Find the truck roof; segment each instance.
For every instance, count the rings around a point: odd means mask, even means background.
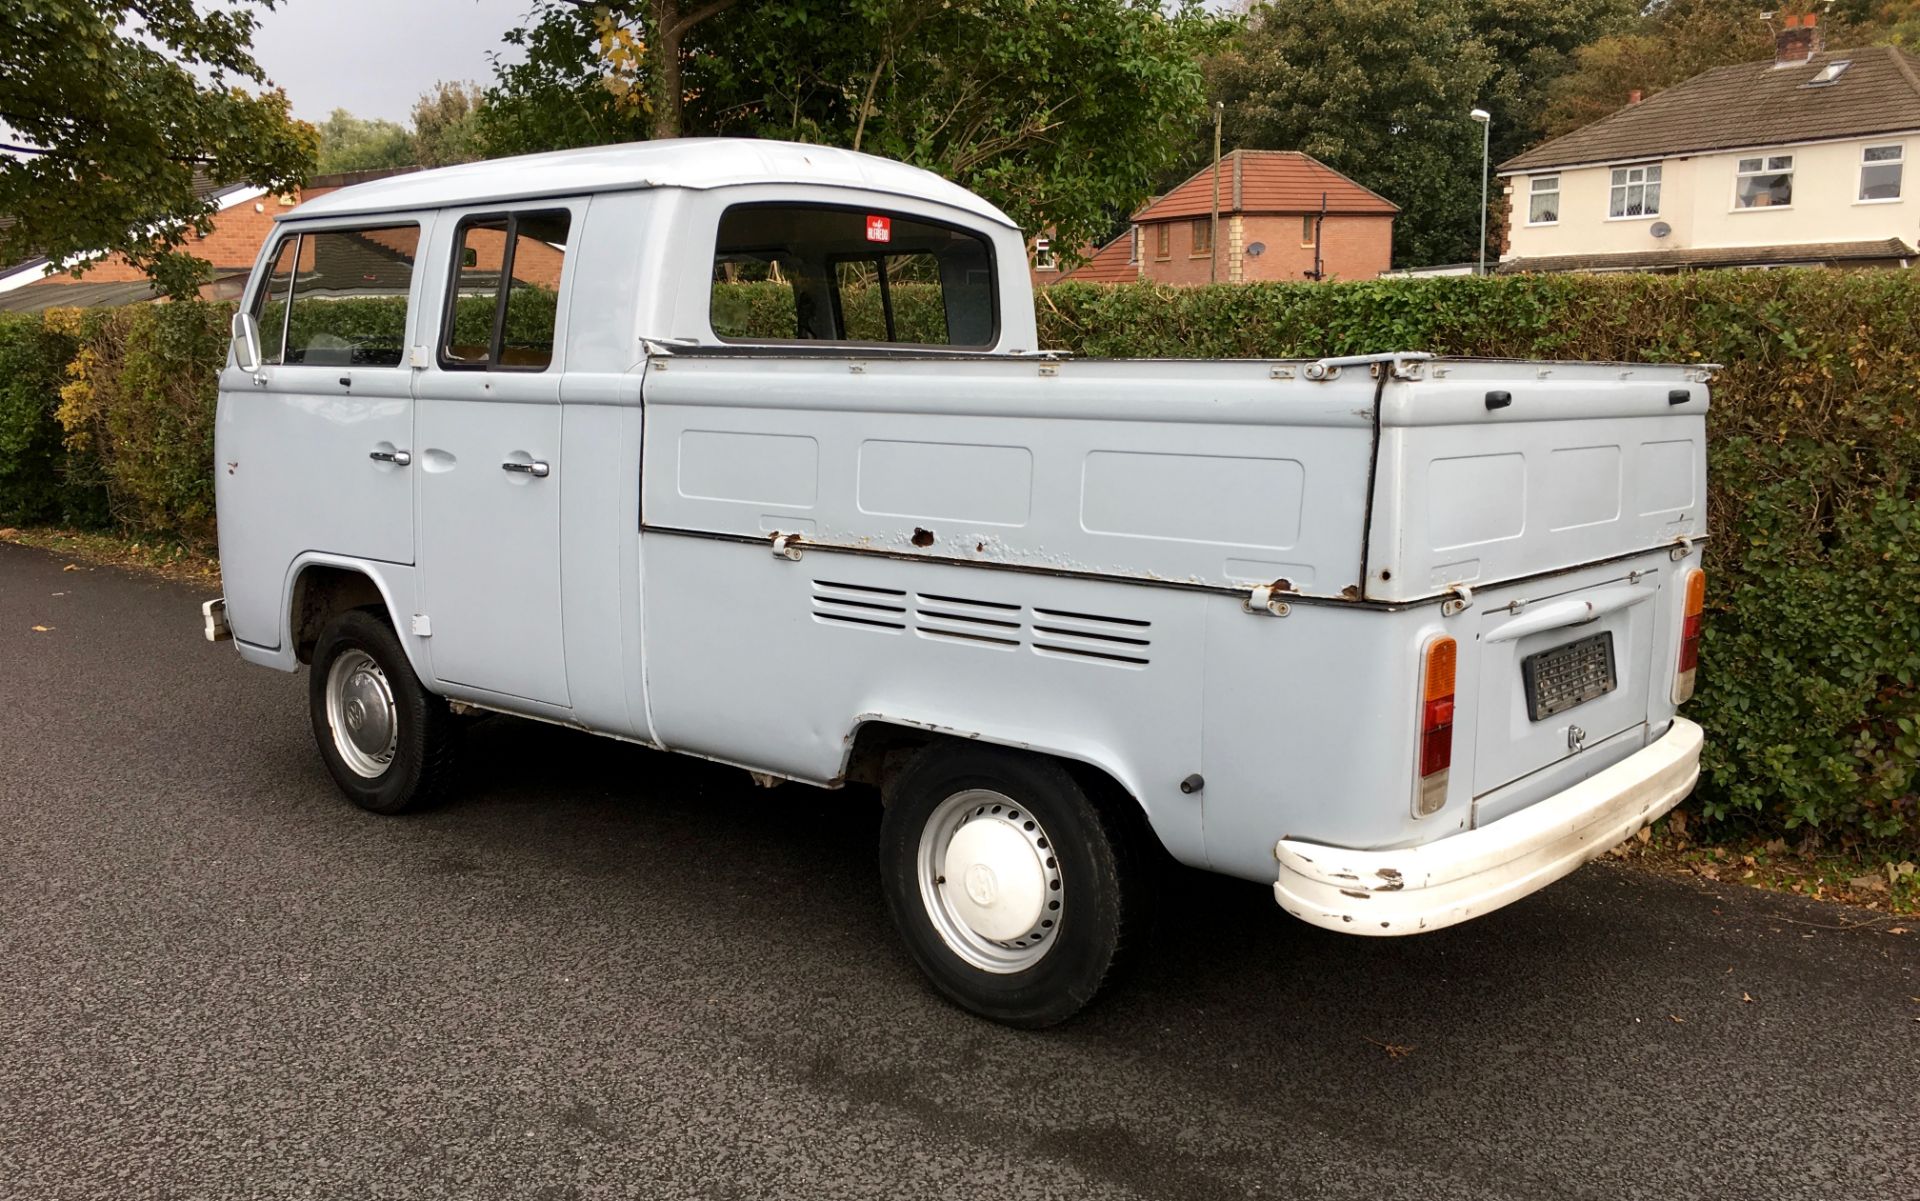
[[[945,205],[1010,228],[1010,218],[985,200],[931,172],[891,160],[827,146],[757,139],[687,138],[587,148],[482,161],[386,178],[325,193],[280,216],[279,220],[380,213],[543,197],[660,187],[702,189],[765,184],[800,184],[896,194]]]

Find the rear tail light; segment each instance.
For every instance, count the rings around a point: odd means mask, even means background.
[[[1424,650],[1421,694],[1422,698],[1419,750],[1418,784],[1415,802],[1416,815],[1425,817],[1436,812],[1445,805],[1450,772],[1455,700],[1455,681],[1457,661],[1457,642],[1451,637],[1443,635],[1429,640]]]
[[[1705,577],[1703,570],[1693,569],[1685,573],[1685,604],[1677,669],[1671,698],[1676,705],[1683,703],[1694,695],[1703,624]]]

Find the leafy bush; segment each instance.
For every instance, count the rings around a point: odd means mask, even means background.
[[[89,312],[80,324],[80,346],[68,368],[57,414],[69,447],[91,453],[97,459],[112,521],[130,531],[174,536],[209,547],[214,541],[213,444],[217,376],[226,356],[229,306],[197,300]]]
[[[97,466],[88,455],[68,450],[56,414],[60,388],[77,347],[78,314],[69,312],[42,316],[0,315],[0,524],[46,523],[96,525],[104,515],[104,497],[97,480]]]
[[[1054,286],[1038,298],[1042,343],[1091,355],[1296,357],[1416,349],[1459,355],[1721,363],[1709,417],[1709,604],[1700,692],[1688,711],[1710,731],[1696,805],[1706,816],[1764,830],[1816,826],[1828,832],[1914,838],[1920,745],[1920,280],[1905,272],[1778,271],[1657,276],[1466,278],[1198,288]]]

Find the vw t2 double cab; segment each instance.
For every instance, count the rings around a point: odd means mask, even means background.
[[[1321,927],[1375,936],[1439,929],[1503,906],[1563,875],[1668,810],[1695,782],[1702,731],[1675,711],[1691,692],[1700,629],[1706,371],[1692,367],[1444,360],[1411,353],[1313,361],[1077,361],[1039,348],[1021,232],[982,199],[916,168],[813,145],[685,140],[482,163],[386,179],[315,198],[283,217],[250,282],[221,384],[216,463],[224,598],[207,606],[208,630],[254,664],[309,672],[312,732],[332,778],[365,809],[393,814],[442,796],[453,782],[461,713],[492,711],[546,720],[827,788],[871,783],[882,796],[880,882],[904,942],[941,992],[982,1015],[1031,1026],[1066,1018],[1099,990],[1145,912],[1144,866],[1158,856],[1269,885],[1284,910]]]

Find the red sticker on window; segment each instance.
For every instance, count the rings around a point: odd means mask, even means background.
[[[866,220],[866,239],[871,242],[886,243],[890,242],[891,234],[891,222],[889,217],[874,215],[867,215]]]

